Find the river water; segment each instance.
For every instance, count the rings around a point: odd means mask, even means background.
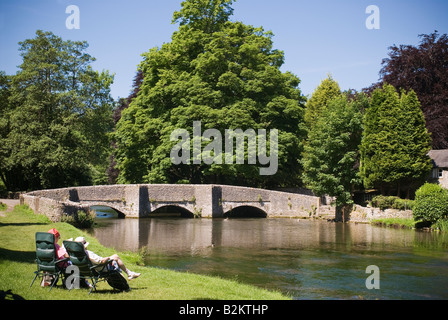
[[[346,224],[320,221],[289,219],[183,219],[176,217],[162,217],[143,219],[116,219],[98,211],[99,226],[92,233],[104,245],[122,251],[145,251],[145,265],[222,277],[286,293],[297,299],[419,299],[448,299],[448,234],[378,227],[365,224]],[[375,272],[365,272],[369,266],[376,266]],[[367,289],[367,285],[377,284],[379,288]]]

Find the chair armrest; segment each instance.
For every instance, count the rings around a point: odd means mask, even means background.
[[[107,260],[103,263],[97,265],[93,265],[89,268],[92,270],[95,269],[96,271],[96,268],[103,267],[103,268],[108,265],[112,263],[114,261],[110,259],[109,259]]]
[[[57,260],[55,263],[57,264],[61,262],[65,262],[71,260],[68,258],[64,258]]]

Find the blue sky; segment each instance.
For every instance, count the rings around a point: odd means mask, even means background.
[[[285,51],[285,63],[281,70],[295,73],[301,80],[300,88],[305,95],[310,95],[329,72],[343,89],[362,89],[377,81],[382,59],[387,57],[388,46],[404,44],[417,45],[419,41],[418,34],[427,34],[437,30],[440,34],[448,33],[448,0],[316,0],[312,1],[292,0],[238,0],[233,4],[234,14],[231,18],[257,27],[261,26],[274,33],[274,48]],[[50,31],[66,40],[85,40],[90,44],[87,52],[98,60],[92,66],[97,70],[106,69],[115,74],[115,79],[111,92],[114,98],[127,97],[142,53],[171,40],[171,35],[179,26],[171,24],[173,12],[180,9],[181,0],[129,0],[125,1],[109,0],[0,0],[0,69],[9,74],[15,74],[21,62],[18,42],[35,37],[36,30]],[[366,9],[370,5],[376,5],[380,11],[380,30],[367,30],[365,23],[367,18]],[[68,5],[77,5],[80,11],[80,29],[67,29],[65,22],[69,15],[65,12]]]

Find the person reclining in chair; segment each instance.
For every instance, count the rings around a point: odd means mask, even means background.
[[[125,272],[128,276],[128,279],[131,280],[140,276],[142,274],[131,271],[127,268],[126,267],[123,262],[117,254],[107,257],[102,257],[93,252],[89,250],[87,250],[87,245],[88,247],[89,243],[88,241],[87,243],[84,237],[78,237],[73,241],[78,242],[79,242],[83,244],[89,257],[89,258],[93,265],[100,265],[105,263],[109,260],[113,260],[112,266],[117,269],[119,268]],[[105,266],[101,266],[98,268],[102,268]]]

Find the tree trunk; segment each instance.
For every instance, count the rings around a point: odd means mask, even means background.
[[[345,205],[340,205],[336,206],[336,221],[341,221],[344,223],[350,220],[350,214],[353,208],[353,205],[351,204],[343,204]]]

